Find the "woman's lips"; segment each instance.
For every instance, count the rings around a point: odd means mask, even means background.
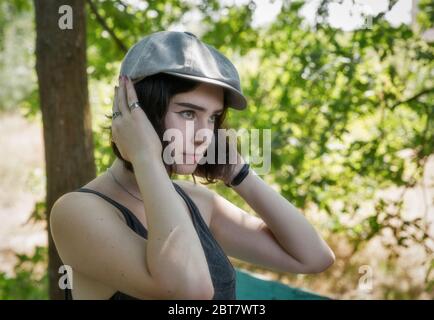
[[[185,157],[191,160],[195,163],[198,162],[201,156],[202,155],[196,154],[188,154],[184,153],[182,154],[186,156]],[[190,163],[192,162],[190,161],[189,161]]]

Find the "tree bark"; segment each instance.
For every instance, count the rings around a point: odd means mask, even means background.
[[[48,230],[49,262],[48,270],[49,278],[49,299],[64,299],[64,292],[59,287],[58,282],[60,277],[59,268],[62,264],[53,241],[49,222],[52,205],[60,196],[85,184],[96,176],[96,171],[93,153],[93,142],[91,116],[89,104],[87,83],[86,38],[86,25],[85,0],[34,0],[36,28],[36,70],[38,78],[40,105],[42,115],[45,150],[46,178],[46,214]],[[59,8],[63,5],[69,5],[72,9],[72,29],[62,29],[59,25],[59,20],[65,13],[59,13]]]

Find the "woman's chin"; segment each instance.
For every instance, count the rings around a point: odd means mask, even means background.
[[[176,174],[185,175],[190,175],[195,172],[196,168],[197,168],[197,164],[176,164],[175,166],[175,170]]]

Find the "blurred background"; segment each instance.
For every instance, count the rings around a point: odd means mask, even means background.
[[[0,184],[0,299],[62,299],[64,294],[57,289],[59,260],[50,239],[47,221],[51,206],[61,195],[83,185],[104,171],[114,159],[109,142],[109,132],[102,127],[111,125],[104,115],[111,113],[112,94],[121,62],[129,47],[149,33],[164,30],[189,31],[227,55],[239,70],[244,93],[250,103],[245,111],[230,111],[227,118],[228,126],[236,128],[272,128],[272,171],[262,178],[302,211],[315,226],[337,255],[335,264],[324,273],[313,275],[278,274],[231,258],[234,266],[260,279],[272,281],[334,299],[434,299],[434,156],[434,85],[433,80],[434,4],[427,0],[315,0],[309,1],[185,0],[140,1],[136,0],[108,0],[44,1],[12,0],[0,2]],[[233,191],[219,185],[209,186],[250,213],[255,214]],[[72,9],[73,23],[69,25],[67,8],[59,9],[63,4]]]

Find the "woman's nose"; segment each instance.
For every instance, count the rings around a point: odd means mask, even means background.
[[[207,128],[203,128],[200,130],[195,131],[194,142],[195,145],[208,144],[210,143],[210,138],[212,137],[213,133],[213,132],[211,129]]]
[[[194,143],[197,146],[204,144],[209,144],[211,139],[213,135],[213,124],[209,122],[202,122],[198,121],[195,126]]]

